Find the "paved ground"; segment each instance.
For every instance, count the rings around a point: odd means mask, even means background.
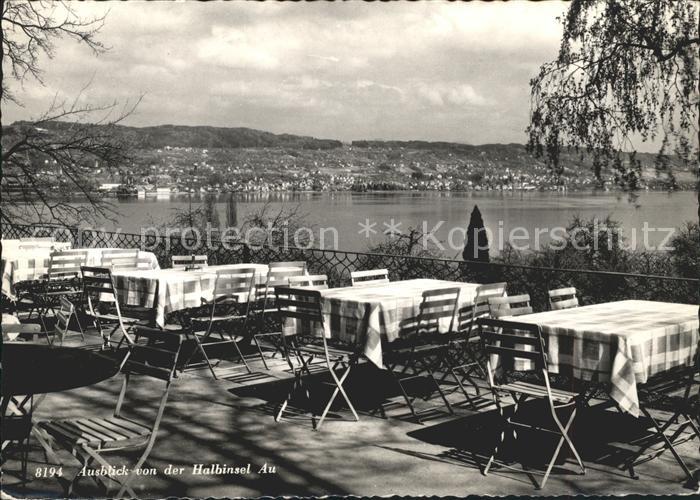
[[[395,388],[383,373],[366,364],[360,367],[349,384],[351,396],[361,411],[360,422],[350,421],[350,411],[338,409],[320,431],[313,431],[308,413],[275,423],[271,412],[287,391],[289,376],[278,363],[271,372],[265,372],[259,362],[253,364],[260,377],[250,382],[232,362],[223,362],[221,371],[229,376],[216,382],[203,370],[188,371],[176,380],[155,446],[146,467],[155,469],[155,475],[137,477],[134,490],[145,499],[172,496],[205,497],[252,497],[266,495],[510,495],[692,494],[693,490],[685,486],[683,473],[669,452],[637,467],[638,479],[632,479],[620,466],[636,441],[645,435],[648,422],[608,410],[591,409],[579,416],[573,435],[588,471],[581,477],[571,461],[555,469],[544,491],[537,491],[525,473],[500,467],[484,477],[480,470],[495,440],[496,413],[487,396],[480,400],[478,412],[465,406],[457,407],[454,416],[443,412],[422,425],[411,420],[404,406],[386,410],[388,419],[370,412],[380,402],[398,402]],[[93,386],[47,396],[34,415],[39,419],[111,414],[120,382],[115,378]],[[62,489],[54,478],[34,478],[35,472],[48,465],[37,442],[32,440],[29,458],[30,482],[23,486],[17,483],[18,462],[12,455],[3,468],[3,492],[17,497],[61,497]],[[505,456],[545,456],[553,448],[547,438],[523,436],[521,443],[504,449]],[[194,464],[250,467],[249,474],[193,475]],[[131,407],[141,408],[140,416],[146,416],[157,387],[149,381],[139,386]],[[697,439],[678,448],[696,471],[700,466]],[[88,478],[78,490],[79,497],[101,496],[100,492]],[[65,475],[77,472],[79,465],[69,454],[62,454]],[[131,466],[134,460],[128,457],[112,456],[112,464]],[[180,475],[165,474],[168,466],[184,469]],[[462,399],[455,393],[449,398],[456,403]],[[532,407],[535,417],[540,409]]]

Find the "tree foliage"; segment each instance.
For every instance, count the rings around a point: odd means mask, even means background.
[[[103,105],[85,104],[83,98],[88,84],[69,100],[56,96],[41,115],[29,121],[2,127],[2,221],[10,223],[45,222],[67,224],[109,216],[112,210],[110,204],[94,190],[93,177],[96,169],[111,170],[130,163],[127,145],[115,138],[114,127],[132,112],[141,99],[120,106],[115,102]],[[82,18],[73,10],[73,4],[61,1],[47,2],[3,1],[2,6],[2,20],[3,75],[0,102],[22,106],[20,91],[29,79],[44,86],[43,73],[40,64],[43,55],[52,59],[55,53],[55,43],[62,38],[73,39],[96,55],[107,49],[97,38],[106,17]],[[80,193],[78,199],[69,199],[71,193]]]
[[[594,172],[600,181],[609,170],[619,186],[632,190],[639,187],[641,167],[634,154],[640,142],[655,141],[660,145],[656,165],[658,174],[667,180],[670,187],[676,186],[669,156],[675,155],[686,164],[698,162],[698,52],[700,45],[698,33],[698,2],[690,0],[573,0],[563,21],[563,36],[557,58],[541,67],[538,75],[531,80],[531,115],[528,130],[528,148],[537,155],[543,156],[556,173],[563,172],[558,160],[563,150],[572,148],[592,155]]]

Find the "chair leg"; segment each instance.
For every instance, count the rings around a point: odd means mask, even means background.
[[[259,353],[261,359],[263,363],[265,370],[269,371],[269,368],[266,362],[265,357],[262,350],[257,338],[257,334],[253,335],[253,340]]]
[[[444,403],[450,414],[454,414],[454,412],[451,405],[447,399],[438,382],[435,378],[432,370],[429,364],[424,358],[418,361],[420,364],[427,373],[428,376],[435,386]]]
[[[537,489],[543,489],[546,483],[563,444],[566,442],[573,453],[581,468],[583,473],[585,474],[585,469],[577,452],[570,440],[567,433],[576,415],[576,408],[574,408],[565,427],[564,425],[563,427],[555,415],[554,420],[559,430],[561,435],[547,468],[541,483],[539,484]]]
[[[240,359],[243,363],[246,369],[249,374],[252,373],[252,372],[245,358],[238,345],[238,344],[232,336],[228,341],[224,339],[224,341],[229,342],[229,341],[233,343],[236,351]]]
[[[359,417],[356,412],[349,398],[342,385],[349,374],[352,366],[348,366],[340,378],[337,377],[333,369],[329,367],[329,370],[336,386],[332,395],[324,409],[318,423],[314,429],[319,430],[331,406],[339,393],[341,393],[346,403],[354,415],[355,421],[359,421]]]
[[[402,384],[400,377],[396,374],[394,370],[394,366],[388,368],[389,372],[399,388],[406,403],[413,417],[417,419],[419,423],[422,423],[420,418],[417,414],[415,410],[413,405],[412,400],[408,395]]]
[[[665,431],[667,429],[668,425],[661,427],[658,423],[651,415],[645,407],[641,406],[640,409],[648,419],[649,418],[656,431],[658,436],[661,437],[665,444],[666,445],[664,449],[669,449],[679,465],[683,470],[686,476],[689,481],[695,481],[695,479],[685,462],[675,449],[673,442],[666,436]]]
[[[509,420],[505,416],[503,409],[500,403],[500,396],[494,395],[497,408],[498,408],[501,419],[501,423],[499,431],[499,439],[494,448],[489,459],[486,464],[482,472],[485,477],[488,473],[498,454],[500,447],[504,444],[505,440],[506,432],[511,426]]]
[[[194,339],[198,350],[200,351],[203,356],[214,379],[218,379],[210,360],[208,356],[205,351],[204,347],[196,334],[193,334]]]
[[[281,419],[284,411],[291,400],[294,394],[303,387],[302,379],[301,370],[297,370],[295,374],[293,382],[289,392],[287,396],[283,402],[274,420],[278,423]],[[308,390],[307,392],[307,398],[308,396]]]

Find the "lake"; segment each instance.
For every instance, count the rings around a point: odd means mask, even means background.
[[[441,241],[444,255],[451,257],[460,251],[471,210],[478,204],[490,236],[492,254],[497,253],[505,241],[531,248],[554,241],[575,214],[585,219],[597,218],[602,222],[608,215],[621,223],[629,246],[643,250],[645,226],[648,245],[655,248],[666,241],[669,231],[697,218],[696,196],[694,192],[644,192],[632,203],[624,193],[491,192],[383,192],[363,193],[341,192],[275,193],[267,195],[237,194],[239,223],[266,205],[269,213],[294,209],[305,216],[313,230],[313,246],[361,251],[384,239],[384,230],[406,231],[411,227],[434,232],[436,239]],[[187,194],[163,199],[156,198],[115,200],[115,208],[119,213],[116,223],[105,221],[104,227],[112,230],[120,227],[123,232],[140,232],[142,227],[164,224],[171,220],[177,210],[187,210],[189,204]],[[225,221],[225,196],[221,195],[217,204],[220,220]],[[202,200],[197,196],[191,201],[197,207]]]

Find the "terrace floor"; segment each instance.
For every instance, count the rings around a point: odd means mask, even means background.
[[[453,416],[444,412],[422,424],[412,421],[405,405],[386,410],[388,418],[370,413],[378,402],[399,402],[396,390],[384,373],[365,363],[358,368],[349,383],[350,395],[360,411],[360,422],[352,422],[350,412],[342,408],[331,412],[334,418],[325,422],[320,431],[314,431],[308,414],[275,423],[271,412],[286,393],[290,375],[278,361],[270,372],[265,372],[259,361],[253,361],[253,369],[262,374],[258,380],[246,381],[238,364],[224,360],[218,369],[229,374],[220,380],[213,380],[206,369],[186,371],[175,380],[156,442],[145,468],[155,468],[156,475],[137,477],[132,485],[142,498],[181,497],[226,497],[352,495],[516,495],[691,494],[695,491],[684,484],[684,475],[669,452],[637,467],[638,480],[619,468],[637,440],[647,433],[648,422],[610,410],[591,408],[579,415],[572,432],[587,469],[586,476],[579,475],[572,460],[554,470],[544,490],[536,490],[527,475],[519,470],[495,468],[485,477],[480,471],[497,437],[494,427],[498,416],[488,394],[482,391],[478,412],[460,403]],[[111,415],[120,385],[117,377],[96,385],[47,396],[35,413],[35,419]],[[34,478],[36,469],[48,465],[40,445],[34,440],[30,441],[28,484],[18,484],[19,461],[13,456],[3,465],[3,494],[16,497],[61,497],[62,489],[56,478]],[[548,439],[523,436],[524,440],[503,453],[547,456],[553,447]],[[194,464],[250,466],[250,474],[193,475]],[[696,474],[700,473],[699,443],[696,439],[678,447]],[[140,408],[148,408],[156,387],[149,382],[138,387],[136,399]],[[98,497],[102,495],[92,481],[84,479],[77,490],[78,497]],[[59,455],[65,462],[64,476],[77,472],[80,464],[64,451]],[[113,456],[110,463],[132,467],[134,458]],[[165,474],[167,466],[184,468],[181,474]],[[79,335],[67,339],[65,345],[82,345]],[[457,403],[463,400],[455,392],[449,399]],[[91,334],[88,343],[100,343],[96,335]],[[436,400],[423,404],[433,406]]]

